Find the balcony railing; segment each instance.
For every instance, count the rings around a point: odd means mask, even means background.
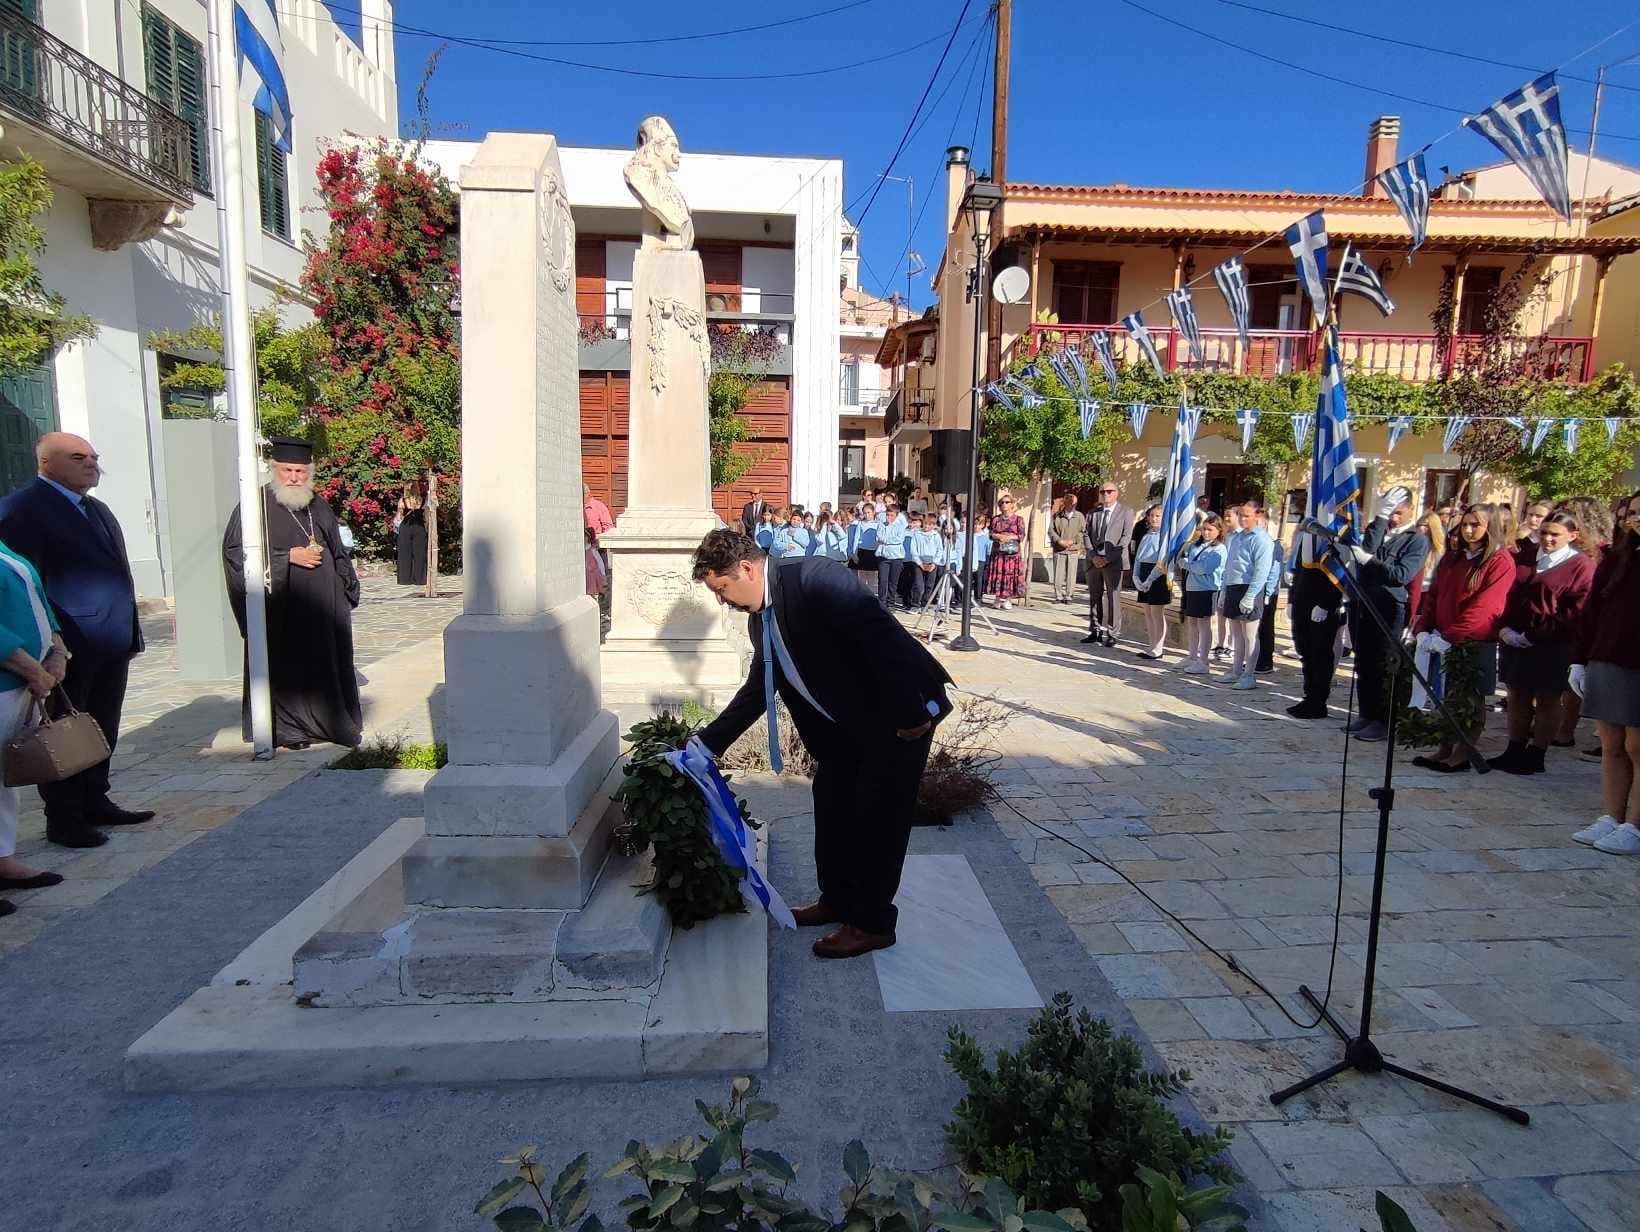
[[[117,75],[7,7],[0,7],[0,109],[145,181],[184,202],[193,200],[189,179],[192,131],[184,120]]]
[[[844,415],[873,417],[885,415],[888,407],[894,395],[887,391],[864,391],[851,398],[845,388],[841,400],[840,413]]]
[[[912,403],[908,404],[906,399],[907,389],[902,385],[894,391],[890,398],[885,412],[883,429],[885,436],[892,437],[900,427],[907,425],[922,425],[929,421],[928,409],[924,404]]]
[[[1245,347],[1234,329],[1202,328],[1203,359],[1199,364],[1190,357],[1188,344],[1172,326],[1149,326],[1159,356],[1168,371],[1245,374],[1265,377],[1313,370],[1318,360],[1315,335],[1304,330],[1253,330]],[[1341,361],[1347,373],[1388,374],[1421,383],[1462,369],[1485,342],[1480,335],[1457,334],[1449,351],[1431,334],[1340,331]],[[1594,371],[1594,338],[1581,336],[1555,337],[1518,338],[1509,343],[1511,355],[1526,375],[1581,384],[1591,379]],[[1139,349],[1122,325],[1081,325],[1033,324],[1029,332],[1016,338],[1008,353],[1009,361],[1053,350],[1097,332],[1109,335],[1116,358],[1131,363],[1144,361]]]

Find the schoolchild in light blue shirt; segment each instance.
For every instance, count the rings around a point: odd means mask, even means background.
[[[944,548],[938,530],[925,525],[927,515],[911,514],[911,528],[906,539],[907,567],[913,571],[909,587],[911,607],[920,608],[931,596],[938,577],[937,573],[944,555]]]
[[[771,552],[775,529],[770,511],[765,510],[753,536],[756,543],[766,552]]]
[[[783,556],[787,558],[801,557],[811,554],[810,548],[813,541],[813,534],[803,523],[801,519],[794,517],[788,529],[786,543]]]
[[[774,519],[771,529],[770,544],[767,550],[771,557],[780,558],[786,555],[790,540],[790,514],[788,509],[783,506],[775,510]]]
[[[900,581],[906,558],[906,539],[909,529],[906,519],[899,510],[897,501],[891,496],[877,522],[878,597],[885,609],[900,603],[899,593]]]
[[[1217,514],[1207,513],[1197,526],[1194,538],[1182,554],[1180,563],[1185,575],[1185,591],[1183,613],[1186,619],[1187,640],[1187,656],[1180,669],[1187,674],[1208,674],[1214,612],[1217,597],[1223,585],[1227,552],[1224,542],[1224,523]]]
[[[845,562],[848,556],[847,537],[844,527],[828,513],[822,513],[817,525],[816,533],[820,543],[820,553],[839,563]]]
[[[1259,524],[1259,509],[1255,502],[1246,502],[1239,511],[1242,528],[1229,538],[1224,579],[1224,609],[1230,624],[1232,659],[1231,679],[1237,689],[1251,690],[1257,686],[1254,676],[1257,631],[1272,573],[1277,573],[1274,540]]]

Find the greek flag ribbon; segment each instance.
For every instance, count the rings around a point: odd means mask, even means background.
[[[1531,437],[1527,448],[1529,452],[1536,453],[1547,437],[1554,423],[1554,418],[1540,418],[1533,424]]]
[[[1323,212],[1315,211],[1286,229],[1284,237],[1295,260],[1299,282],[1309,298],[1316,322],[1321,323],[1327,319],[1329,299],[1328,290],[1327,248],[1328,240]]]
[[[1443,451],[1450,453],[1468,425],[1471,417],[1466,415],[1454,415],[1447,418],[1443,439]]]
[[[1089,340],[1098,359],[1112,394],[1116,394],[1118,383],[1118,376],[1109,334],[1102,330],[1089,334]]]
[[[742,873],[738,889],[748,905],[762,909],[783,928],[795,929],[796,922],[780,894],[764,877],[757,867],[755,837],[743,818],[733,792],[719,771],[714,758],[697,737],[691,737],[683,749],[665,754],[665,760],[694,783],[700,791],[706,808],[709,832],[715,845],[730,868]]]
[[[286,153],[291,153],[291,105],[282,67],[282,38],[273,0],[246,0],[233,6],[233,30],[240,83],[240,100],[250,102],[255,110],[268,118],[275,146]]]
[[[1520,432],[1520,445],[1523,450],[1527,448],[1530,437],[1530,431],[1524,417],[1518,416],[1504,416],[1503,421]]]
[[[1011,411],[1018,411],[1017,406],[1007,392],[998,383],[991,383],[986,390],[994,401],[1003,404]]]
[[[1023,394],[1020,401],[1020,405],[1027,410],[1039,408],[1044,404],[1045,400],[1043,396],[1032,391]]]
[[[1380,174],[1377,179],[1408,225],[1412,239],[1407,258],[1424,243],[1431,197],[1424,154],[1420,151]]]
[[[1476,115],[1467,117],[1461,122],[1482,134],[1520,169],[1540,196],[1567,223],[1572,219],[1567,140],[1561,120],[1557,83],[1553,72],[1538,77]]]
[[[1603,417],[1603,421],[1608,437],[1608,444],[1614,443],[1621,424],[1621,418],[1613,416]]]
[[[1166,373],[1152,337],[1142,318],[1142,312],[1136,311],[1122,318],[1122,324],[1153,368],[1157,375],[1165,377]]]
[[[1149,404],[1142,402],[1134,402],[1129,404],[1129,417],[1136,440],[1142,438],[1149,408]]]
[[[1083,398],[1077,401],[1082,439],[1087,439],[1091,434],[1093,426],[1101,404],[1098,400]]]
[[[1303,450],[1310,434],[1315,416],[1313,412],[1295,413],[1292,418],[1292,427],[1295,446],[1299,451]]]
[[[1062,348],[1049,356],[1049,363],[1055,375],[1066,391],[1074,397],[1079,395],[1080,391],[1078,385],[1072,372],[1067,358],[1068,348]]]
[[[1581,420],[1574,418],[1565,418],[1562,423],[1566,450],[1570,453],[1575,453],[1577,448],[1580,434]]]
[[[1261,412],[1256,408],[1241,408],[1235,412],[1236,421],[1242,428],[1242,448],[1244,455],[1249,450],[1253,432]]]
[[[1250,347],[1250,297],[1245,266],[1240,256],[1234,256],[1216,266],[1212,272],[1215,281],[1224,298],[1243,347]]]
[[[1087,398],[1091,392],[1088,379],[1087,369],[1078,347],[1074,344],[1065,349],[1072,370],[1077,382],[1076,393],[1079,398]]]
[[[1386,453],[1392,452],[1395,447],[1413,424],[1413,417],[1409,415],[1398,415],[1390,417],[1387,421],[1387,434]]]
[[[1203,361],[1203,351],[1199,324],[1188,286],[1183,286],[1167,294],[1165,298],[1172,318],[1178,331],[1186,340],[1192,361],[1199,366]]]

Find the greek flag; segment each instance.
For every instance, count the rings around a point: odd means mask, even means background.
[[[273,0],[247,0],[234,4],[234,31],[242,101],[247,101],[270,121],[275,146],[287,153],[291,152],[291,107],[282,67],[282,39]]]
[[[1554,423],[1554,418],[1541,418],[1533,424],[1530,440],[1526,447],[1529,452],[1536,453],[1547,437]]]
[[[1337,290],[1341,293],[1347,293],[1362,296],[1374,304],[1384,316],[1392,315],[1395,305],[1389,297],[1378,275],[1353,246],[1347,244],[1337,281]]]
[[[1392,452],[1395,447],[1413,424],[1413,417],[1409,415],[1398,415],[1387,418],[1387,434],[1386,453]]]
[[[1578,445],[1581,425],[1581,420],[1573,418],[1568,418],[1563,421],[1563,429],[1565,444],[1568,453],[1575,453]]]
[[[1019,409],[1007,392],[1002,386],[995,382],[986,387],[986,391],[994,402],[999,402],[1007,407],[1011,412]]]
[[[1148,403],[1138,402],[1129,403],[1129,417],[1136,440],[1142,438],[1149,408]]]
[[[1608,444],[1614,444],[1621,424],[1621,417],[1610,416],[1602,418],[1608,437]]]
[[[1471,417],[1466,415],[1454,415],[1447,418],[1443,439],[1443,451],[1448,453],[1452,452],[1455,445],[1468,425]]]
[[[1087,439],[1091,434],[1095,420],[1101,405],[1099,401],[1085,398],[1080,398],[1077,402],[1082,438]]]
[[[1122,319],[1122,324],[1139,347],[1145,357],[1158,375],[1165,377],[1166,373],[1155,346],[1153,338],[1142,320],[1142,312],[1136,311]]]
[[[1235,417],[1242,430],[1242,448],[1244,455],[1249,450],[1253,432],[1261,412],[1256,408],[1243,408],[1236,411]]]
[[[1311,302],[1316,322],[1320,324],[1327,320],[1329,299],[1328,292],[1327,248],[1328,240],[1323,212],[1316,211],[1287,228],[1284,235],[1297,267],[1298,279]]]
[[[1036,362],[1033,360],[1019,371],[1018,376],[1021,380],[1028,381],[1032,381],[1038,378],[1041,374],[1040,370]]]
[[[1045,400],[1043,396],[1033,391],[1028,391],[1021,396],[1020,405],[1027,410],[1039,408],[1044,404]]]
[[[733,792],[719,771],[714,758],[697,737],[691,737],[684,749],[664,754],[665,760],[696,784],[706,806],[709,832],[720,853],[731,868],[741,872],[740,893],[748,904],[766,911],[782,927],[796,929],[795,920],[777,890],[767,882],[757,867],[755,838],[742,816]]]
[[[1412,235],[1412,241],[1408,257],[1425,242],[1431,197],[1424,154],[1420,151],[1380,174],[1377,179],[1406,222]]]
[[[1245,266],[1240,256],[1233,256],[1214,268],[1213,277],[1227,305],[1244,349],[1250,346],[1249,324],[1250,318],[1250,297]]]
[[[1050,365],[1055,375],[1068,393],[1074,396],[1078,396],[1080,391],[1067,359],[1067,350],[1063,348],[1052,354],[1049,358]]]
[[[1089,335],[1089,340],[1098,359],[1112,394],[1116,393],[1118,385],[1118,376],[1109,334],[1101,330]]]
[[[1182,287],[1166,295],[1166,302],[1179,333],[1186,339],[1192,360],[1198,367],[1203,361],[1203,352],[1199,325],[1188,287]]]
[[[1075,392],[1079,398],[1087,398],[1091,392],[1088,379],[1087,369],[1078,347],[1073,344],[1065,350],[1077,383]]]
[[[1571,207],[1567,142],[1560,114],[1558,87],[1553,72],[1538,77],[1477,115],[1466,117],[1462,123],[1477,130],[1518,166],[1541,197],[1564,221],[1571,222]]]
[[[1311,516],[1329,528],[1346,543],[1355,542],[1356,512],[1361,496],[1355,467],[1343,372],[1338,357],[1337,332],[1328,330],[1323,359],[1323,372],[1315,417],[1316,435],[1312,464]],[[1320,562],[1338,584],[1343,585],[1337,575],[1343,566],[1329,545]]]
[[[1315,415],[1309,412],[1295,413],[1292,418],[1292,426],[1295,448],[1302,452],[1309,437]]]
[[[1201,408],[1191,408],[1181,400],[1171,444],[1162,500],[1161,542],[1164,546],[1159,567],[1165,573],[1190,540],[1196,528],[1194,482],[1191,447],[1202,413]]]

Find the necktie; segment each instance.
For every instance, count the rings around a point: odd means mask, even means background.
[[[780,773],[783,769],[782,760],[780,756],[777,729],[775,675],[775,662],[772,635],[772,606],[766,603],[761,613],[761,645],[764,664],[764,685],[769,758],[773,772]]]
[[[90,503],[90,497],[82,496],[78,503],[81,512],[92,525],[99,538],[107,545],[112,546],[112,540],[106,528]]]

